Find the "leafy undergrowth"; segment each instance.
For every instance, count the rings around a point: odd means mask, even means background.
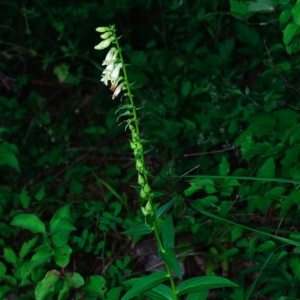
[[[144,221],[139,196],[134,187],[137,181],[135,166],[128,142],[129,132],[116,122],[115,110],[123,104],[112,99],[109,91],[100,83],[103,55],[92,50],[99,35],[94,32],[95,26],[115,23],[123,43],[123,51],[136,100],[143,109],[139,111],[143,139],[148,140],[146,160],[153,189],[159,193],[155,199],[155,209],[175,198],[171,211],[176,235],[175,252],[179,259],[183,278],[214,274],[228,278],[240,287],[210,291],[209,299],[298,299],[300,272],[298,223],[300,198],[299,127],[299,58],[297,54],[299,34],[298,2],[292,1],[157,1],[104,1],[102,6],[95,1],[66,3],[62,1],[16,1],[2,4],[1,17],[3,34],[0,41],[0,71],[1,85],[0,108],[0,179],[0,245],[3,250],[0,261],[0,299],[33,299],[36,287],[48,271],[58,270],[60,275],[50,274],[69,282],[68,297],[79,299],[87,290],[82,289],[80,283],[83,279],[93,287],[93,276],[101,275],[107,283],[95,281],[97,286],[103,285],[103,294],[115,288],[110,296],[118,299],[128,288],[121,284],[133,276],[148,275],[162,267],[155,242],[149,236],[125,235],[121,233]],[[37,215],[50,237],[56,233],[52,227],[58,210],[63,211],[68,220],[64,234],[71,250],[65,249],[69,260],[58,264],[53,253],[47,248],[43,229],[36,234],[10,223],[23,214]],[[80,274],[83,278],[72,281],[72,273]],[[43,253],[37,260],[33,255]]]

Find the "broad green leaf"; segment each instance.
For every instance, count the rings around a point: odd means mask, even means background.
[[[222,159],[222,161],[219,166],[219,174],[223,176],[227,175],[230,171],[230,166],[225,156],[223,156]]]
[[[195,200],[195,203],[196,201],[198,205],[204,208],[207,208],[215,206],[218,202],[218,198],[215,196],[210,195],[210,196],[205,197],[200,199]]]
[[[59,277],[55,275],[49,275],[42,279],[38,284],[35,290],[35,296],[36,300],[43,300],[49,293],[54,291],[56,282],[59,280]]]
[[[231,243],[232,243],[238,239],[240,236],[241,238],[241,236],[243,232],[243,228],[236,226],[235,225],[231,231]]]
[[[122,234],[133,235],[143,235],[151,233],[153,230],[153,228],[149,227],[144,224],[141,224],[123,232],[122,233]]]
[[[17,261],[17,257],[14,251],[13,250],[13,249],[5,247],[4,250],[4,260],[9,263],[15,265]]]
[[[200,292],[194,293],[192,293],[187,296],[186,300],[206,300],[208,296],[209,292],[209,290]]]
[[[65,244],[65,245],[59,248],[54,248],[53,251],[54,258],[56,262],[56,264],[62,268],[66,267],[69,263],[70,259],[70,256],[72,252],[72,250],[68,244]]]
[[[11,221],[11,225],[20,227],[26,229],[27,229],[34,233],[45,233],[45,226],[41,220],[36,216],[31,214],[22,214],[15,216],[13,220]]]
[[[104,294],[106,291],[107,290],[105,286],[106,285],[106,281],[103,277],[96,275],[92,275],[94,276],[90,276],[84,286],[84,289],[90,296],[94,296],[99,297],[102,299],[104,298]],[[114,299],[119,299],[117,298],[116,298]]]
[[[156,218],[157,219],[164,215],[171,207],[174,203],[176,198],[177,198],[177,194],[175,197],[161,207],[155,212]]]
[[[36,243],[37,239],[37,235],[36,237],[27,242],[24,242],[21,248],[20,253],[19,253],[21,258],[24,258],[29,252]]]
[[[289,21],[292,15],[291,10],[289,9],[285,9],[287,10],[283,10],[280,15],[279,20],[280,24],[283,24]]]
[[[106,300],[119,300],[119,299],[121,292],[124,289],[121,287],[115,287],[111,289],[110,288],[109,292],[106,293]]]
[[[295,37],[296,36],[300,33],[300,26],[293,21],[289,23],[284,30],[283,40],[285,44],[286,45],[290,45],[292,41]]]
[[[31,273],[32,270],[40,265],[49,261],[49,259],[54,255],[50,252],[44,251],[39,251],[35,253],[31,259],[31,260],[25,262],[22,266],[21,272],[21,276],[23,280],[27,278]]]
[[[248,2],[248,8],[250,12],[259,12],[261,13],[266,12],[270,13],[274,11],[276,6],[274,4],[273,0],[258,0],[255,2]]]
[[[149,275],[138,279],[136,284],[120,299],[123,300],[128,300],[134,298],[134,297],[143,293],[157,286],[168,279],[169,275],[164,271],[159,271]]]
[[[2,284],[0,287],[0,299],[7,299],[3,296],[14,289],[13,288],[13,287],[6,285]]]
[[[260,177],[266,177],[271,178],[275,176],[275,165],[273,157],[271,157],[258,169],[257,176]]]
[[[16,170],[20,171],[18,161],[14,153],[6,147],[2,145],[0,145],[0,165],[7,165],[11,167],[16,169]]]
[[[177,286],[176,290],[178,295],[181,295],[193,293],[209,290],[210,289],[226,287],[238,287],[238,285],[227,279],[222,277],[214,276],[201,276],[203,277],[198,277],[189,279],[184,281],[177,285]]]
[[[56,247],[61,247],[68,243],[70,232],[71,231],[63,231],[61,232],[57,232],[52,235],[51,238],[52,241]]]
[[[164,262],[169,266],[180,279],[182,279],[182,275],[180,266],[177,258],[175,254],[173,249],[169,248],[164,249],[166,250],[160,251],[159,250],[159,255]]]
[[[65,219],[70,220],[70,209],[69,205],[67,205],[60,208],[55,212],[50,221],[50,232],[52,227],[53,229],[53,223],[59,219],[61,218]]]
[[[192,86],[191,82],[189,81],[185,81],[187,82],[184,82],[181,88],[181,95],[184,97],[188,96],[189,92],[190,93]]]
[[[197,179],[193,181],[190,182],[191,186],[184,191],[184,195],[187,197],[191,196],[193,194],[200,189],[204,189],[207,187],[213,187],[214,185],[214,184],[213,180],[209,179],[204,179],[200,178],[202,179]]]
[[[230,0],[230,11],[236,18],[241,19],[245,19],[248,15],[249,11],[248,6],[247,4],[236,0]]]
[[[64,300],[69,299],[69,288],[67,284],[66,285],[66,281],[60,290],[58,295],[57,300]]]
[[[71,286],[76,289],[79,288],[84,285],[84,280],[82,276],[78,273],[74,272],[66,272],[64,277],[67,283]]]
[[[150,290],[144,293],[145,295],[151,299],[156,300],[173,300],[174,298],[173,292],[172,292],[171,288],[165,285],[161,284]]]
[[[263,252],[273,250],[276,246],[276,245],[272,240],[268,240],[270,241],[267,241],[262,244],[255,249],[256,252]]]
[[[298,0],[297,0],[292,9],[292,15],[294,20],[296,24],[300,26],[300,1]]]
[[[63,218],[60,218],[54,221],[55,222],[50,223],[50,233],[51,235],[58,232],[62,232],[65,231],[70,232],[76,230],[76,229],[67,219]]]
[[[175,234],[172,217],[171,215],[167,217],[161,228],[161,233],[162,241],[164,249],[165,249],[169,248],[174,249],[174,240]]]

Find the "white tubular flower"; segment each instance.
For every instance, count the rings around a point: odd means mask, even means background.
[[[107,66],[103,72],[102,74],[108,74],[106,75],[110,76],[111,72],[114,70],[115,66],[114,62],[111,62],[111,63],[107,65]]]
[[[101,35],[99,36],[103,39],[106,39],[110,37],[112,33],[110,32],[106,32]]]
[[[100,27],[96,28],[97,33],[98,32],[102,32],[100,33],[106,32],[110,30],[108,27]]]
[[[121,83],[115,90],[113,94],[112,99],[115,99],[119,94],[123,88],[124,84],[125,83]]]
[[[113,70],[111,74],[111,79],[110,79],[112,83],[113,85],[117,79],[118,79],[120,70],[122,66],[122,63],[118,63]]]
[[[101,80],[99,81],[101,81],[107,86],[108,85],[108,81],[110,80],[108,76],[107,75],[103,75]]]
[[[113,91],[115,90],[120,80],[124,79],[123,78],[122,76],[119,76],[117,80],[113,83],[111,85],[110,90]]]
[[[113,47],[112,47],[108,53],[107,54],[104,61],[103,61],[102,65],[107,65],[113,61],[117,60],[116,59],[117,53],[117,49]]]
[[[98,50],[102,50],[106,48],[110,45],[114,38],[115,37],[111,37],[107,39],[102,41],[102,42],[95,46],[94,49]]]

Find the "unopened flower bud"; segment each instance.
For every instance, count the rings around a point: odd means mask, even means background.
[[[130,141],[130,146],[132,150],[135,150],[136,148],[136,144]]]
[[[143,188],[144,192],[147,194],[151,191],[150,187],[147,183]]]
[[[114,38],[115,37],[111,37],[107,39],[102,41],[102,42],[95,46],[94,49],[98,50],[102,50],[106,48],[110,45]]]
[[[141,207],[142,212],[145,217],[150,213],[143,207]]]
[[[144,168],[143,164],[141,160],[137,159],[136,162],[136,167],[137,171],[143,173],[144,169]]]
[[[145,208],[147,212],[151,212],[152,211],[152,207],[150,202],[148,200],[147,203],[145,207]]]
[[[106,32],[110,30],[108,27],[100,27],[96,28],[97,33],[98,32],[102,32],[100,33]]]
[[[99,36],[103,39],[106,39],[110,37],[112,33],[110,32],[106,32],[101,35]]]
[[[141,174],[139,172],[138,177],[138,183],[140,186],[144,186],[145,184],[145,180]]]
[[[144,199],[145,197],[146,199],[147,195],[143,190],[142,188],[140,192],[140,197]]]

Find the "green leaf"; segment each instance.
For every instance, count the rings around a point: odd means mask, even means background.
[[[13,249],[5,247],[4,250],[4,259],[5,261],[14,265],[16,264],[17,258],[17,257],[15,253],[13,250]]]
[[[50,228],[52,227],[54,222],[59,219],[62,218],[64,218],[70,220],[70,207],[69,205],[65,205],[57,210],[52,217],[50,221]]]
[[[41,220],[36,216],[31,214],[22,214],[15,216],[13,220],[11,221],[11,225],[20,227],[26,229],[27,229],[34,233],[45,233],[45,226]]]
[[[143,235],[151,233],[153,230],[153,228],[149,227],[144,224],[139,224],[141,225],[138,225],[130,229],[123,232],[122,233],[122,234],[135,235]]]
[[[6,147],[4,145],[0,145],[0,165],[7,165],[11,167],[16,169],[16,170],[20,171],[18,162],[14,153]]]
[[[225,251],[221,254],[216,257],[216,260],[222,261],[220,260],[226,259],[230,257],[234,256],[239,253],[239,250],[237,248],[233,248]]]
[[[51,235],[55,233],[65,231],[70,232],[76,230],[76,229],[67,219],[63,218],[60,218],[56,220],[55,221],[50,223],[50,233]]]
[[[290,264],[290,266],[294,274],[299,278],[300,278],[300,260],[298,257],[296,258],[291,259]]]
[[[182,295],[192,293],[209,290],[210,289],[228,287],[238,287],[238,285],[227,279],[222,277],[214,276],[201,276],[203,277],[198,277],[186,280],[182,282],[178,285],[177,286],[176,290],[178,295]]]
[[[232,243],[238,239],[240,236],[241,238],[241,236],[243,232],[243,228],[236,226],[231,230],[231,243]]]
[[[37,240],[38,237],[36,235],[36,237],[32,239],[27,242],[24,242],[19,253],[20,257],[20,258],[24,258],[34,246],[36,244]]]
[[[236,18],[241,19],[245,19],[247,16],[249,12],[248,5],[245,3],[238,1],[234,0],[230,0],[230,11]]]
[[[164,262],[169,266],[180,279],[182,279],[182,275],[180,266],[177,258],[175,254],[173,249],[169,248],[164,249],[166,250],[160,251],[159,250],[159,255]]]
[[[30,261],[26,261],[22,266],[21,272],[21,276],[23,280],[27,278],[31,273],[32,270],[38,266],[49,261],[49,260],[53,255],[51,252],[47,251],[37,251],[33,256]]]
[[[192,86],[191,82],[189,81],[185,81],[187,82],[184,82],[181,88],[181,95],[184,97],[188,96],[189,92],[190,93]]]
[[[294,5],[292,9],[292,15],[294,20],[296,24],[300,26],[300,1],[298,0]]]
[[[202,208],[197,205],[197,203],[190,203],[192,204],[190,205],[203,214],[211,218],[221,221],[231,224],[235,226],[239,226],[243,228],[262,235],[267,236],[287,244],[293,245],[298,247],[300,246],[300,242],[299,241],[295,241],[290,239],[284,238],[274,235],[261,231],[242,225],[238,224],[215,215],[203,210]]]
[[[107,296],[106,300],[118,300],[120,296],[121,292],[124,289],[121,287],[115,287],[111,289],[110,289],[108,293],[107,291],[106,298]]]
[[[35,296],[36,300],[42,300],[50,293],[54,291],[56,282],[60,279],[60,277],[55,275],[46,275],[46,277],[39,282],[35,290]]]
[[[161,284],[150,290],[144,293],[145,295],[151,299],[160,300],[173,300],[174,298],[171,288],[165,285]]]
[[[194,293],[192,293],[187,296],[186,300],[206,300],[208,296],[209,292],[209,290],[200,292]]]
[[[0,277],[4,276],[6,273],[7,269],[4,263],[0,261]]]
[[[256,252],[263,252],[273,250],[276,246],[276,244],[271,240],[265,242],[255,249]]]
[[[96,275],[92,275],[94,276],[90,276],[87,282],[86,282],[84,286],[84,290],[91,296],[99,297],[102,299],[104,298],[104,294],[106,291],[107,290],[105,286],[106,285],[106,281],[103,277]],[[117,298],[116,298],[114,299],[119,299]]]
[[[25,186],[22,190],[20,196],[19,194],[20,198],[20,201],[23,207],[24,208],[28,208],[30,201],[30,197],[29,197],[27,192],[25,188]]]
[[[62,268],[66,267],[69,263],[70,259],[70,256],[72,252],[72,250],[68,244],[66,244],[62,247],[58,248],[54,248],[53,250],[54,258],[56,262],[56,264]]]
[[[156,218],[157,219],[165,214],[171,207],[174,203],[176,198],[177,198],[177,194],[175,197],[161,207],[155,212]]]
[[[218,198],[215,196],[210,195],[210,196],[205,197],[200,199],[195,200],[194,202],[198,203],[196,204],[202,207],[203,208],[207,208],[215,206],[218,202]]]
[[[248,7],[250,12],[259,12],[261,13],[266,12],[270,13],[274,11],[275,11],[275,6],[273,1],[271,0],[256,0],[256,2],[248,2]]]
[[[222,161],[219,166],[219,175],[225,176],[226,175],[230,172],[230,166],[225,156],[223,156],[222,159]]]
[[[164,271],[159,271],[149,275],[138,279],[136,284],[120,299],[123,300],[128,300],[149,290],[157,286],[168,279],[169,275]]]
[[[289,9],[285,9],[287,10],[283,10],[280,15],[279,20],[279,21],[281,25],[284,24],[289,21],[292,15],[291,10]]]
[[[283,35],[283,40],[285,45],[290,45],[295,37],[296,36],[300,33],[300,26],[293,21],[289,23],[284,30]]]
[[[69,238],[70,234],[70,231],[63,231],[61,232],[57,232],[52,235],[51,238],[52,241],[56,247],[61,247],[68,243]]]
[[[172,217],[171,215],[167,217],[161,228],[162,244],[163,242],[164,249],[165,249],[169,248],[174,249],[174,238],[175,234]]]
[[[66,272],[65,275],[65,279],[67,283],[71,286],[76,289],[79,288],[84,285],[84,280],[82,276],[78,273],[74,272]]]
[[[266,177],[271,178],[275,177],[275,166],[274,159],[275,158],[271,157],[262,165],[264,166],[260,167],[257,173],[257,176],[260,177]]]

